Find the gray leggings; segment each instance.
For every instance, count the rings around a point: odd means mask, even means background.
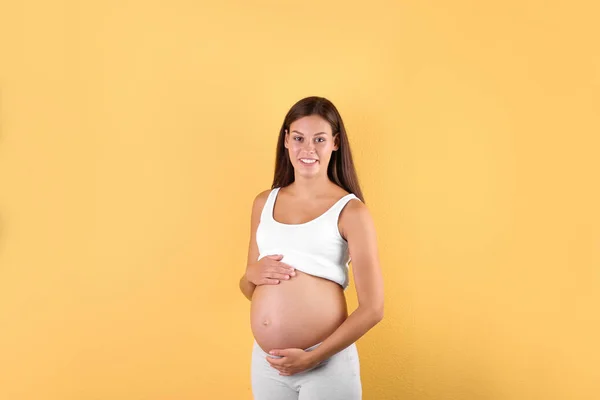
[[[355,343],[324,361],[312,369],[290,376],[281,376],[278,371],[269,364],[265,357],[280,357],[271,356],[262,350],[254,340],[251,367],[251,374],[252,390],[255,400],[360,400],[362,396],[362,387],[360,379],[360,370],[358,354]],[[318,346],[318,344],[305,350],[309,351]]]

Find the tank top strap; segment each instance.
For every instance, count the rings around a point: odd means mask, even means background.
[[[271,190],[266,201],[261,214],[261,221],[270,221],[273,217],[273,212],[275,201],[275,199],[280,188],[280,187]]]
[[[341,212],[348,202],[353,199],[358,199],[360,202],[360,200],[357,196],[352,193],[349,193],[349,194],[339,199],[331,208],[328,213],[330,218],[332,218],[337,221]]]

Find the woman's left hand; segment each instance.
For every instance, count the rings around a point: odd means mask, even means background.
[[[274,350],[268,352],[272,355],[283,357],[279,358],[266,357],[267,361],[271,364],[271,366],[279,371],[281,376],[290,376],[312,368],[319,364],[319,361],[313,358],[310,353],[298,348],[288,348],[290,349]]]

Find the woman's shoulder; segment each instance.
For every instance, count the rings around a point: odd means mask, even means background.
[[[370,218],[370,212],[367,206],[358,196],[343,189],[342,188],[340,193],[343,197],[342,198],[352,195],[345,205],[341,213],[340,217],[341,221],[355,220],[359,219]]]
[[[362,213],[369,213],[368,207],[360,200],[360,198],[355,195],[351,197],[350,198],[344,208],[346,212],[346,214],[356,215]],[[351,194],[353,193],[349,193],[348,196]]]
[[[339,219],[339,226],[342,237],[347,240],[348,236],[348,233],[357,230],[363,230],[365,226],[369,226],[373,224],[373,217],[367,205],[362,202],[357,196],[356,198],[351,198],[341,212]]]
[[[267,189],[262,191],[255,195],[254,202],[253,200],[254,207],[257,207],[261,209],[265,204],[269,196],[273,189]]]
[[[359,208],[360,210],[361,206],[362,206],[366,207],[364,203],[360,200],[360,198],[353,193],[346,190],[342,188],[339,188],[337,192],[334,196],[335,197],[340,199],[340,200],[344,198],[352,195],[352,196],[348,202],[347,208]]]

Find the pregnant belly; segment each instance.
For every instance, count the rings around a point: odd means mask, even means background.
[[[296,270],[296,275],[287,281],[282,281],[277,285],[261,285],[256,287],[252,297],[251,306],[251,326],[254,337],[259,346],[267,352],[273,349],[298,348],[304,349],[323,341],[340,326],[347,317],[347,306],[342,288],[337,283]]]

